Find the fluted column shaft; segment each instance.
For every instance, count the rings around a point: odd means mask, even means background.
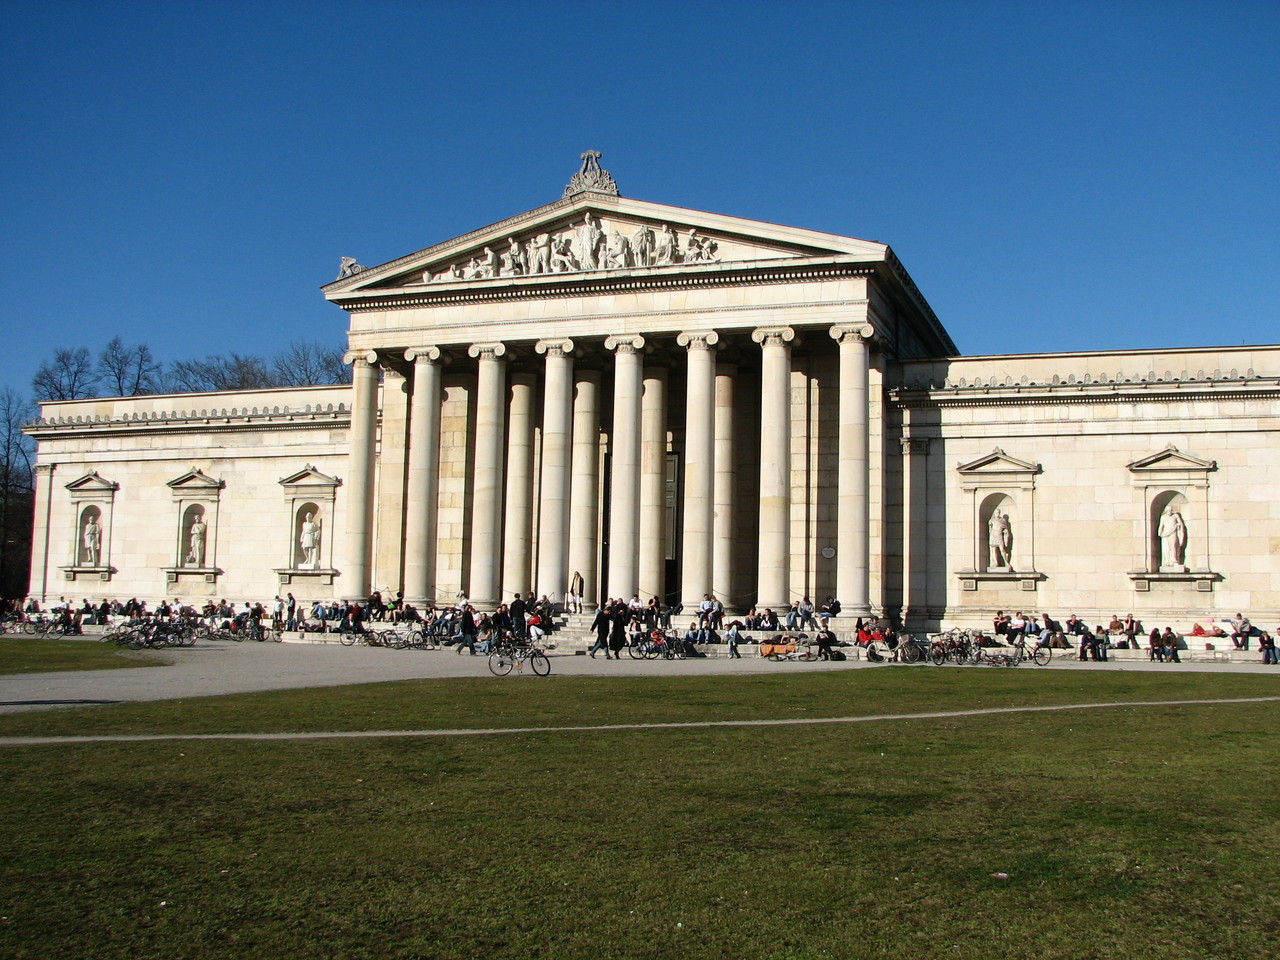
[[[737,364],[717,364],[715,380],[713,530],[712,542],[713,594],[727,605],[737,605],[737,586],[734,532],[734,508],[736,477],[734,466],[734,386],[737,375]]]
[[[615,353],[613,426],[610,439],[611,455],[611,473],[608,593],[613,597],[628,599],[638,592],[638,536],[639,514],[640,424],[642,386],[642,370],[640,352],[644,346],[644,337],[608,337],[605,347]]]
[[[874,332],[869,323],[833,327],[829,334],[839,342],[840,364],[838,483],[837,510],[837,596],[846,614],[853,616],[870,615],[870,521],[869,382],[869,344]]]
[[[346,568],[344,572],[342,593],[346,600],[365,602],[370,592],[370,563],[373,508],[374,454],[377,414],[378,369],[376,365],[376,354],[370,352],[352,357],[353,370],[346,536]]]
[[[714,440],[715,346],[720,337],[713,331],[680,333],[676,341],[687,348],[686,407],[682,544],[681,600],[686,610],[695,610],[704,597],[712,592],[712,536],[714,513]]]
[[[516,591],[523,593],[532,588],[533,488],[534,414],[535,377],[530,374],[513,374],[510,378],[510,391],[506,448],[505,518],[503,530],[503,567],[501,595],[507,599]]]
[[[404,588],[406,602],[419,606],[434,600],[437,527],[441,385],[440,350],[434,346],[407,350],[405,358],[413,364],[405,518],[406,530]]]
[[[928,560],[926,517],[927,512],[925,479],[927,467],[928,440],[905,437],[901,440],[903,496],[902,519],[903,534],[902,605],[901,617],[907,627],[927,614],[927,599],[925,595],[926,575]]]
[[[790,463],[791,429],[790,402],[790,343],[796,335],[790,327],[756,329],[751,336],[762,348],[761,399],[759,542],[757,588],[757,606],[780,610],[790,603],[789,575],[790,565]]]
[[[600,377],[598,371],[577,371],[573,412],[573,436],[571,498],[569,522],[569,569],[582,574],[585,584],[583,604],[598,601],[599,583],[598,557],[599,553],[599,403]]]
[[[641,411],[641,455],[639,545],[639,588],[642,598],[657,597],[665,601],[665,487],[667,454],[666,401],[668,375],[665,367],[647,366],[643,372]]]
[[[540,341],[536,345],[537,352],[545,355],[545,363],[537,575],[537,590],[559,605],[563,602],[568,580],[568,554],[572,403],[574,393],[572,352],[574,347],[573,340]]]
[[[502,495],[505,398],[505,344],[472,344],[468,354],[478,360],[470,555],[470,567],[467,591],[472,602],[484,606],[493,605],[498,599],[498,573],[502,549],[503,499]]]

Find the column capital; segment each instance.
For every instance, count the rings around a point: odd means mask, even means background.
[[[366,351],[353,351],[345,352],[343,359],[343,364],[357,364],[362,362],[372,366],[378,362],[378,356],[376,352],[372,350]]]
[[[539,340],[535,345],[535,349],[538,354],[550,357],[564,357],[573,352],[575,346],[572,339],[554,339],[552,340]]]
[[[924,438],[902,437],[900,441],[902,452],[904,456],[914,453],[927,453],[929,446],[929,438]]]
[[[875,337],[875,328],[869,323],[853,323],[851,324],[838,324],[830,328],[829,335],[838,342],[847,342],[855,340],[870,342]]]
[[[605,342],[605,348],[611,352],[627,354],[637,353],[643,349],[646,342],[644,337],[637,335],[631,336],[609,336]]]
[[[753,330],[752,339],[763,347],[771,345],[785,345],[793,341],[796,336],[795,329],[789,326],[764,327]]]
[[[677,343],[681,346],[691,349],[695,348],[710,349],[719,343],[720,335],[714,330],[708,331],[689,331],[681,332],[677,338]]]
[[[33,465],[32,472],[38,475],[51,476],[54,472],[55,464],[46,463]]]
[[[470,357],[485,360],[494,360],[504,357],[509,352],[504,342],[478,343],[470,345],[467,352]]]
[[[442,352],[438,346],[420,346],[407,349],[405,352],[405,360],[409,362],[416,363],[420,361],[427,362],[439,361]]]

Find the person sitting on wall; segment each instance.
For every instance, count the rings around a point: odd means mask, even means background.
[[[817,632],[815,639],[817,645],[819,659],[828,660],[832,659],[832,654],[838,643],[837,639],[834,633],[824,624],[822,628]]]
[[[1150,633],[1148,640],[1148,657],[1149,661],[1164,663],[1164,650],[1160,632],[1158,628],[1153,628]]]
[[[1171,628],[1167,626],[1161,636],[1162,645],[1165,662],[1181,663],[1178,651],[1178,635],[1173,632]]]
[[[780,623],[777,615],[771,608],[767,608],[759,619],[758,629],[763,630],[776,631],[780,629]]]
[[[1260,632],[1259,637],[1259,647],[1262,653],[1262,664],[1268,664],[1275,665],[1280,662],[1277,658],[1277,647],[1274,639],[1268,632]]]
[[[1007,635],[1009,631],[1009,625],[1012,618],[1006,615],[1002,610],[998,610],[993,618],[993,632],[998,637]]]
[[[1231,637],[1236,650],[1247,650],[1249,638],[1253,630],[1251,622],[1239,612],[1231,621],[1232,629]]]

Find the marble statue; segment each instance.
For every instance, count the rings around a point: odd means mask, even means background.
[[[655,251],[655,262],[661,265],[679,263],[680,255],[679,240],[672,227],[668,224],[664,224],[657,235]]]
[[[648,225],[641,224],[631,238],[631,246],[636,266],[642,267],[651,266],[654,261],[655,239],[653,231]]]
[[[82,537],[85,564],[94,568],[99,565],[101,542],[101,529],[96,517],[91,515],[84,527]]]
[[[572,239],[566,236],[553,239],[551,245],[551,264],[552,272],[574,272],[580,269],[579,262],[572,252]]]
[[[607,236],[605,262],[602,266],[609,268],[628,268],[635,265],[630,241],[627,237],[615,232],[610,232]]]
[[[523,249],[515,237],[508,237],[508,249],[503,259],[502,276],[523,276],[526,272],[526,263]]]
[[[204,565],[206,525],[201,514],[197,514],[189,530],[189,545],[186,560],[187,564],[198,568]]]
[[[551,272],[551,237],[549,233],[540,233],[529,241],[529,251],[527,257],[530,274],[545,274]]]
[[[689,229],[684,259],[687,263],[702,262],[712,262],[716,259],[714,255],[718,245],[715,241],[700,236],[696,229]]]
[[[989,541],[989,568],[994,569],[1011,567],[1011,546],[1012,540],[1010,519],[998,507],[993,513],[988,523]]]
[[[1157,534],[1160,540],[1160,566],[1162,570],[1169,568],[1185,571],[1185,552],[1187,541],[1187,530],[1182,515],[1171,505],[1167,505],[1158,524]]]
[[[338,279],[346,278],[362,272],[365,268],[353,258],[344,256],[340,258],[340,271],[338,275]]]
[[[321,533],[319,523],[314,520],[312,513],[307,513],[300,529],[299,544],[302,556],[302,561],[298,566],[303,569],[318,569],[319,546]]]
[[[579,260],[582,270],[594,270],[606,266],[601,260],[600,253],[601,246],[604,240],[604,234],[599,222],[591,213],[587,211],[583,224],[577,229],[580,247]]]

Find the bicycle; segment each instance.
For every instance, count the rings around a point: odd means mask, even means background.
[[[904,634],[898,638],[896,644],[892,645],[886,640],[874,640],[866,646],[866,657],[868,661],[878,663],[884,662],[917,663],[924,661],[928,655],[922,642],[913,636]]]
[[[488,665],[491,672],[496,676],[504,676],[509,675],[513,667],[522,671],[524,665],[527,661],[535,675],[548,676],[551,670],[549,659],[541,650],[534,646],[518,642],[498,641],[497,648],[489,656]]]
[[[1037,642],[1031,650],[1027,649],[1025,637],[1020,637],[1013,645],[1013,656],[1019,663],[1029,658],[1038,665],[1046,665],[1052,660],[1052,649],[1046,644]]]

